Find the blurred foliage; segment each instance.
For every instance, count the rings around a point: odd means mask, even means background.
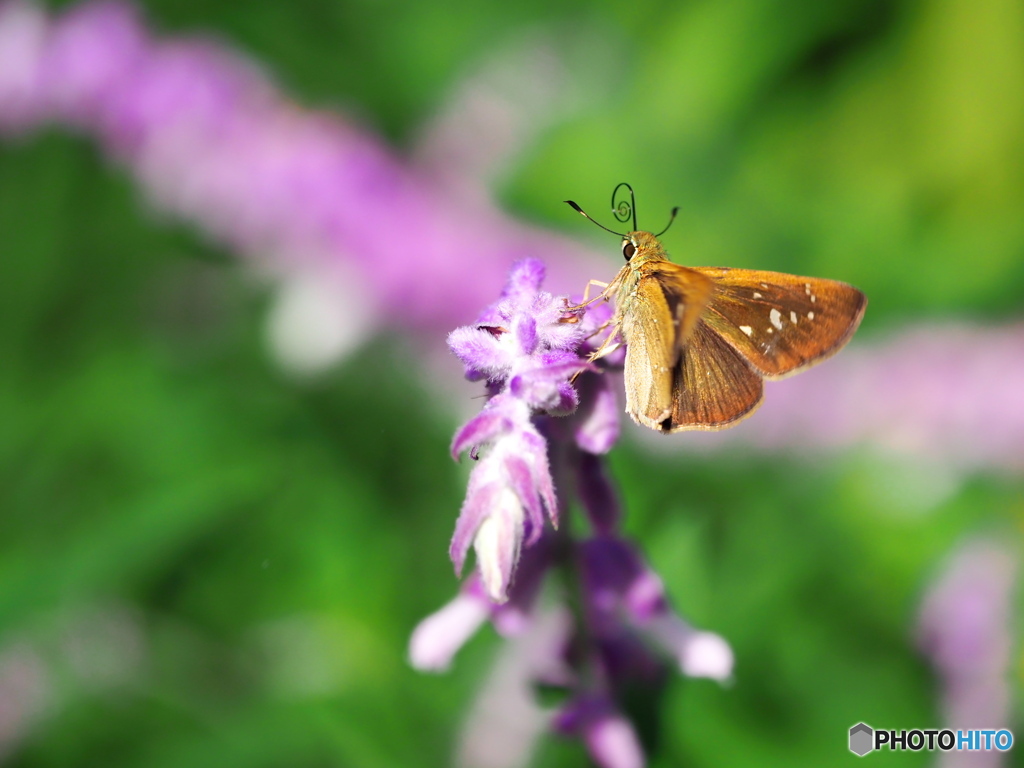
[[[402,339],[380,339],[324,380],[296,384],[277,371],[262,342],[265,290],[244,268],[179,225],[156,219],[130,183],[81,140],[54,131],[0,148],[0,650],[27,642],[48,663],[48,699],[6,761],[12,766],[442,766],[498,641],[489,630],[464,651],[447,677],[418,676],[404,662],[408,632],[457,588],[445,552],[466,476],[446,453],[455,418],[418,386]],[[495,48],[538,30],[563,46],[568,81],[579,88],[574,109],[530,146],[500,190],[510,207],[608,247],[610,275],[616,249],[560,204],[567,196],[597,210],[615,182],[628,178],[639,191],[641,226],[659,226],[674,203],[683,209],[667,241],[679,261],[770,268],[847,279],[870,294],[869,334],[916,316],[1016,317],[1024,275],[1024,6],[1014,0],[929,0],[924,2],[753,0],[620,4],[261,0],[224,4],[153,0],[144,7],[157,30],[213,33],[252,55],[301,101],[340,107],[405,147],[453,86]],[[1023,511],[1020,481],[978,477],[937,499],[915,467],[892,466],[866,453],[819,465],[739,452],[702,458],[653,455],[625,442],[610,459],[625,502],[630,533],[641,542],[684,614],[730,639],[738,659],[735,686],[676,679],[666,691],[658,765],[824,765],[844,758],[847,727],[860,720],[893,728],[939,724],[934,679],[912,646],[913,622],[921,591],[953,544],[976,530],[1016,536]],[[67,645],[87,617],[111,608],[127,610],[141,633],[137,660],[113,641],[109,652],[135,665],[125,678],[99,686],[68,661]],[[541,746],[541,765],[585,765],[581,747],[551,738]],[[882,755],[875,762],[923,765],[928,755]]]

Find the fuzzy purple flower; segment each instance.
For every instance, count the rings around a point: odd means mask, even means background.
[[[455,599],[420,623],[410,640],[409,659],[420,670],[444,670],[457,651],[488,618],[502,636],[525,639],[538,633],[544,616],[563,616],[558,633],[547,633],[513,675],[497,675],[484,696],[490,715],[474,715],[473,728],[493,741],[508,742],[514,733],[534,733],[534,725],[546,717],[557,732],[580,738],[597,764],[610,768],[639,768],[646,762],[640,740],[616,698],[635,683],[659,685],[671,659],[684,674],[726,680],[732,673],[732,651],[718,635],[697,631],[671,609],[661,581],[619,532],[622,510],[601,458],[619,437],[619,412],[612,369],[621,363],[622,355],[610,355],[593,366],[585,357],[601,344],[610,309],[602,304],[585,311],[568,309],[570,301],[543,291],[544,266],[530,258],[516,263],[499,300],[485,309],[475,324],[457,329],[449,335],[449,346],[463,363],[467,379],[484,383],[489,399],[479,414],[457,431],[451,448],[455,457],[467,452],[475,461],[449,553],[459,572],[472,545],[478,565]],[[545,714],[522,693],[538,683],[566,690],[566,704]],[[580,539],[558,523],[573,499],[587,518],[591,535]],[[489,759],[478,738],[467,737],[463,750],[478,764],[507,765],[501,756]],[[576,599],[550,604],[551,590],[541,589],[552,575],[564,576],[554,595],[577,592]],[[561,497],[556,496],[554,477],[559,478]],[[507,711],[493,703],[508,701]]]
[[[476,551],[479,570],[490,598],[504,603],[523,545],[534,545],[541,537],[546,516],[557,526],[558,509],[547,453],[547,444],[532,421],[534,413],[568,414],[577,408],[577,395],[569,379],[589,365],[575,353],[586,331],[575,315],[566,315],[566,301],[540,290],[545,268],[539,261],[528,259],[515,264],[499,301],[486,309],[474,326],[456,329],[449,335],[449,346],[465,365],[467,379],[484,380],[493,395],[481,412],[457,432],[451,447],[455,458],[467,451],[479,461],[471,474],[466,499],[456,526],[450,552],[456,571],[460,573],[471,542]]]

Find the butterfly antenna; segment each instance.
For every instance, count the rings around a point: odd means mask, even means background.
[[[618,221],[624,223],[628,221],[632,217],[633,227],[633,232],[638,230],[636,213],[635,196],[633,189],[630,184],[623,182],[614,187],[612,198],[612,210],[613,214]],[[629,201],[624,199],[616,203],[616,199],[618,192],[624,186],[629,192]]]
[[[654,237],[659,237],[665,233],[671,226],[677,214],[680,209],[678,205],[672,209],[670,218],[668,223],[664,229],[660,232]]]
[[[568,200],[563,201],[569,205],[575,210],[587,219],[601,228],[605,230],[621,237],[625,237],[625,234],[619,233],[604,226],[594,220],[577,204],[573,201]]]

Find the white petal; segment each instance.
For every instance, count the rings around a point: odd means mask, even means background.
[[[489,615],[489,608],[482,600],[469,595],[460,594],[446,605],[420,622],[411,636],[409,647],[409,658],[412,666],[422,671],[443,671],[448,668],[454,655],[477,630]]]
[[[690,636],[679,657],[682,670],[686,675],[693,677],[705,677],[720,681],[726,680],[731,676],[734,662],[734,657],[731,648],[723,638],[716,634],[708,632],[696,632]]]
[[[477,531],[474,542],[478,565],[483,583],[489,596],[493,601],[501,603],[507,601],[507,591],[518,559],[523,535],[524,511],[515,492],[505,487],[500,494],[495,510],[481,524]]]
[[[677,660],[683,673],[691,677],[707,677],[721,682],[731,677],[734,659],[731,648],[726,641],[717,634],[696,630],[675,614],[668,612],[654,618],[642,627],[666,652],[673,655]]]
[[[644,768],[645,758],[634,729],[624,718],[616,716],[602,719],[589,730],[585,737],[590,752],[595,761],[603,768]]]

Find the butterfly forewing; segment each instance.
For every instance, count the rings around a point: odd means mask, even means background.
[[[748,365],[740,354],[706,323],[701,321],[697,326],[691,339],[684,349],[674,375],[672,416],[660,425],[661,431],[672,432],[688,430],[712,430],[724,428],[752,413],[761,402],[763,391],[762,377]]]
[[[712,279],[697,271],[665,260],[648,263],[644,268],[644,277],[641,281],[656,281],[665,295],[674,329],[674,360],[678,359],[679,354],[691,337],[711,298],[715,287]]]
[[[860,323],[866,304],[866,297],[858,290],[842,282],[763,271],[723,268],[693,268],[714,281],[715,289],[704,315],[704,321],[766,378],[780,378],[799,371],[834,354],[848,341]]]

